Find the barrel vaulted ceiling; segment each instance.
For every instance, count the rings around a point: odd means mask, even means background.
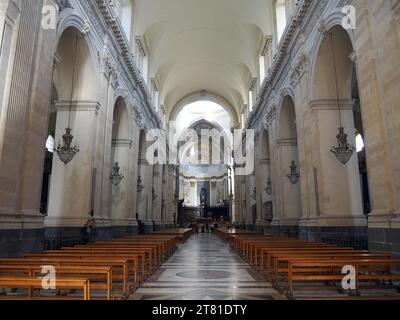
[[[258,76],[258,56],[263,37],[272,33],[273,24],[272,5],[273,0],[136,0],[135,30],[136,34],[143,35],[148,46],[150,65],[150,77],[158,80],[161,89],[160,104],[166,106],[168,113],[181,101],[192,94],[197,94],[204,90],[222,97],[239,113],[243,105],[247,103],[248,86],[250,78]]]

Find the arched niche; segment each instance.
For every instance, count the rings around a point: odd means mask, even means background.
[[[93,101],[96,97],[96,69],[88,46],[85,39],[79,31],[73,27],[68,27],[63,33],[60,38],[56,53],[58,62],[54,71],[53,80],[54,86],[57,88],[59,101],[67,101],[71,100],[71,95],[73,101]]]
[[[322,39],[318,43],[312,66],[311,82],[312,87],[310,107],[313,113],[314,120],[313,127],[313,135],[318,137],[314,154],[315,164],[313,170],[313,181],[315,192],[318,196],[315,200],[315,214],[320,216],[320,223],[328,225],[359,227],[367,224],[363,214],[370,210],[369,205],[369,197],[366,164],[366,157],[355,150],[349,161],[344,164],[337,159],[331,151],[332,147],[338,145],[337,137],[339,127],[343,127],[347,137],[347,141],[351,147],[356,147],[356,132],[364,133],[361,111],[362,109],[358,89],[356,66],[353,59],[354,49],[348,32],[339,25],[332,25],[332,18],[326,23],[331,27],[321,35]],[[340,218],[335,220],[335,216]]]
[[[314,66],[312,93],[313,100],[322,99],[336,99],[338,93],[340,99],[350,99],[352,94],[353,63],[350,58],[350,57],[353,52],[353,48],[351,40],[347,32],[340,26],[333,26],[326,34],[318,50]],[[338,80],[338,86],[336,90],[335,72]]]
[[[128,220],[131,215],[130,208],[130,200],[128,196],[131,179],[131,155],[132,139],[130,133],[129,126],[127,105],[123,98],[119,97],[116,101],[113,113],[112,142],[110,168],[110,173],[114,172],[114,167],[119,167],[119,172],[123,177],[119,185],[113,185],[111,182],[111,205],[110,216],[114,223],[120,226],[128,223]]]

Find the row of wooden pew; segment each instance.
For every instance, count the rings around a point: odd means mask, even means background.
[[[179,235],[172,232],[168,234],[134,235],[106,241],[98,241],[90,244],[64,248],[56,251],[47,251],[37,254],[26,254],[23,258],[15,259],[0,259],[0,299],[32,299],[81,300],[104,299],[108,300],[125,299],[170,256],[174,253],[180,240]]]
[[[391,253],[381,252],[373,252],[365,250],[356,250],[352,248],[344,248],[326,244],[300,240],[285,237],[257,235],[250,232],[244,232],[237,234],[228,230],[220,230],[216,233],[222,238],[228,240],[231,248],[243,258],[281,293],[292,299],[400,299],[400,274],[395,272],[400,266],[400,260],[393,259]]]
[[[153,234],[162,235],[176,235],[180,243],[186,242],[189,237],[194,234],[195,230],[194,228],[185,228],[187,229],[181,228],[174,228],[172,229],[168,229],[154,232]]]

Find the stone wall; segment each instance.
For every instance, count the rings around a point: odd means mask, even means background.
[[[296,17],[287,28],[285,37],[277,48],[270,72],[260,89],[258,98],[247,122],[248,127],[256,130],[261,136],[266,129],[270,137],[272,194],[274,219],[272,228],[274,233],[295,235],[297,232],[300,238],[313,240],[354,238],[359,240],[368,238],[370,248],[398,252],[400,241],[399,205],[400,175],[398,158],[400,154],[399,141],[400,115],[398,111],[400,67],[398,58],[400,54],[399,1],[372,0],[330,1],[301,1],[295,13]],[[331,91],[334,87],[331,51],[329,47],[329,33],[335,33],[334,46],[336,50],[339,86],[339,100],[342,107],[342,120],[350,143],[355,144],[353,131],[354,125],[352,114],[353,103],[349,85],[352,67],[356,70],[364,130],[370,194],[372,211],[367,220],[363,213],[356,155],[344,166],[338,162],[330,152],[331,146],[335,145],[338,123],[337,96]],[[279,157],[279,141],[280,121],[284,100],[289,95],[295,105],[298,148],[298,171],[300,175],[301,200],[299,222],[285,221],[284,217],[292,214],[287,202],[294,201],[294,197],[285,197],[285,170],[289,171]],[[342,27],[343,15],[341,9],[349,3],[356,8],[356,30],[346,30]],[[234,201],[242,203],[244,193],[236,192]],[[256,162],[256,172],[262,172],[260,165]],[[252,186],[247,186],[246,193],[252,193]],[[261,195],[262,190],[257,190],[257,198]],[[260,141],[255,149],[263,147]]]
[[[139,142],[137,138],[140,132],[161,127],[162,123],[152,101],[150,92],[139,70],[135,64],[131,46],[118,21],[112,18],[113,12],[108,1],[49,0],[27,1],[1,1],[0,12],[2,51],[0,61],[0,126],[0,228],[2,256],[18,255],[42,250],[46,239],[55,237],[66,240],[79,238],[81,229],[92,209],[97,223],[97,237],[102,240],[137,232],[136,217],[138,197],[137,187]],[[140,217],[146,224],[146,232],[152,232],[154,220],[158,228],[173,224],[173,214],[178,206],[175,200],[174,171],[163,165],[155,171],[150,165],[143,179],[146,183],[146,193],[150,195]],[[56,146],[61,141],[70,117],[74,138],[73,143],[77,143],[81,150],[73,160],[65,166],[54,153],[50,191],[49,210],[47,216],[40,214],[40,204],[45,153],[45,144],[49,134],[49,116],[53,111],[57,114],[55,137]],[[122,146],[119,154],[129,161],[121,161],[124,178],[122,187],[118,190],[111,185],[110,175],[113,164],[113,126],[114,108],[121,99],[126,110],[126,119],[129,124],[126,139],[130,141],[129,147]],[[59,10],[56,30],[42,28],[42,5],[52,5]],[[75,34],[79,36],[76,62],[81,67],[76,74],[76,88],[70,96],[74,54],[62,55],[63,47],[74,48],[75,43],[70,41]],[[151,195],[153,187],[158,196],[153,199]]]

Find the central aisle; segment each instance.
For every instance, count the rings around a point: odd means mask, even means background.
[[[281,299],[282,297],[271,285],[263,280],[249,265],[229,249],[229,245],[213,234],[195,234],[155,273],[129,298],[135,300],[262,300]]]

